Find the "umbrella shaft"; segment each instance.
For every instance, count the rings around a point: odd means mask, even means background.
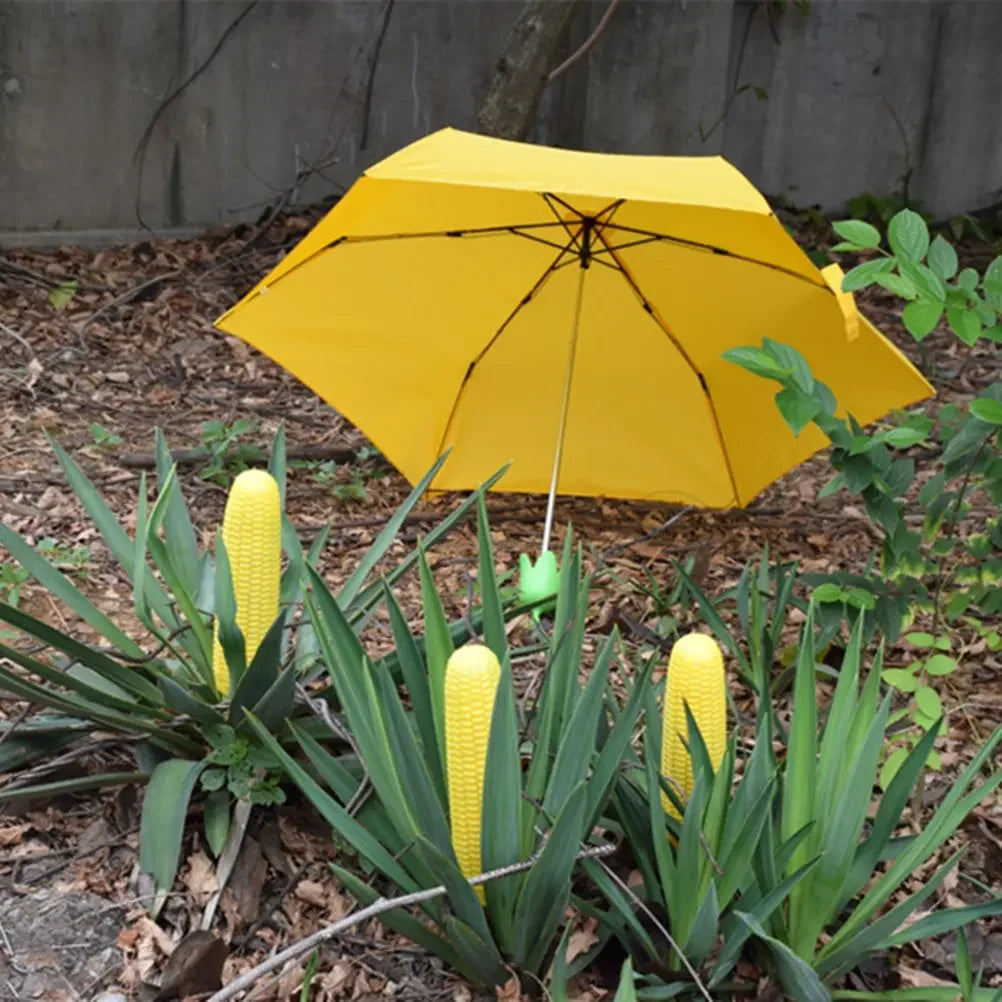
[[[579,269],[579,277],[574,314],[569,346],[568,361],[558,426],[554,460],[545,518],[541,552],[546,552],[549,548],[555,509],[555,501],[563,455],[563,451],[573,376],[580,319],[582,307],[584,282],[587,267],[584,261]]]

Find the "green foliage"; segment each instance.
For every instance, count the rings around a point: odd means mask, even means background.
[[[984,515],[980,526],[972,526],[972,498],[979,496],[997,508],[1002,502],[1002,380],[991,384],[965,411],[953,405],[943,407],[935,419],[919,413],[899,415],[893,426],[867,434],[851,416],[837,417],[835,401],[827,386],[804,377],[805,363],[792,348],[765,340],[760,348],[743,348],[727,353],[728,358],[752,372],[782,384],[775,402],[795,433],[813,421],[833,443],[830,458],[837,475],[823,493],[843,489],[861,498],[868,514],[883,535],[879,572],[856,585],[874,596],[864,610],[888,637],[895,638],[916,612],[931,611],[939,620],[956,621],[965,613],[985,620],[1002,613],[1002,531],[997,514]],[[941,236],[930,242],[927,227],[919,215],[906,211],[895,216],[887,232],[892,254],[857,266],[845,275],[845,288],[857,288],[876,281],[908,299],[902,318],[917,339],[924,337],[944,314],[955,335],[966,344],[999,339],[1002,304],[1002,258],[995,259],[982,276],[967,268],[954,277],[957,265],[955,252]],[[847,249],[868,250],[879,240],[879,233],[867,224],[851,221],[835,225]],[[937,460],[919,477],[909,448],[936,444]],[[917,499],[924,516],[920,529],[907,523],[908,499],[914,485],[919,486]],[[827,590],[821,597],[828,602],[852,599],[845,579],[833,581],[842,591]],[[873,271],[874,264],[892,270]]]
[[[627,704],[606,709],[609,673],[615,657],[615,636],[601,646],[587,684],[580,683],[588,584],[569,537],[565,546],[558,599],[541,692],[520,720],[510,668],[515,653],[508,646],[485,511],[481,504],[479,524],[482,639],[497,655],[502,667],[485,769],[482,850],[485,871],[531,859],[529,868],[487,883],[484,908],[459,870],[451,845],[444,740],[444,674],[453,646],[441,613],[441,600],[424,563],[422,569],[425,640],[423,652],[391,593],[386,597],[405,690],[403,700],[385,664],[372,662],[322,581],[313,574],[307,609],[353,740],[354,752],[335,757],[296,725],[292,728],[312,769],[307,771],[262,729],[261,734],[290,776],[365,864],[402,893],[443,884],[448,890],[448,903],[436,899],[423,904],[423,923],[404,912],[388,911],[382,921],[426,947],[478,985],[501,985],[509,978],[509,964],[528,977],[539,976],[554,957],[579,852],[588,845],[634,731],[643,690],[641,683]],[[379,893],[341,865],[333,867],[341,882],[365,905]],[[370,783],[370,796],[360,797]]]
[[[200,444],[210,454],[200,469],[200,478],[227,487],[235,475],[249,468],[250,464],[262,462],[263,452],[258,446],[240,440],[256,431],[256,423],[249,419],[238,419],[230,424],[216,420],[204,422],[201,427],[199,436]]]
[[[0,524],[0,542],[21,570],[101,637],[98,645],[28,614],[9,601],[0,603],[0,622],[13,629],[0,638],[0,691],[50,712],[49,727],[80,735],[81,728],[115,732],[133,740],[144,772],[123,778],[99,773],[74,782],[74,789],[145,778],[172,791],[163,803],[145,812],[139,840],[146,859],[154,860],[159,902],[173,881],[187,806],[195,789],[208,793],[206,822],[212,846],[224,838],[231,798],[254,804],[281,801],[276,764],[250,730],[246,714],[253,713],[256,726],[290,742],[287,726],[298,721],[304,733],[311,733],[312,713],[295,699],[296,683],[316,675],[319,646],[312,629],[294,626],[294,612],[303,600],[306,570],[314,568],[327,538],[323,531],[308,552],[303,549],[288,519],[283,517],[282,542],[287,564],[281,583],[282,611],[248,664],[239,628],[224,545],[217,540],[215,554],[200,553],[189,513],[179,488],[167,445],[158,432],[156,443],[158,494],[150,507],[144,475],[141,480],[133,536],[128,533],[90,480],[64,450],[52,443],[69,483],[131,586],[134,621],[127,630],[99,610],[71,579],[91,553],[45,541],[33,547],[10,527]],[[437,471],[440,461],[411,493],[378,536],[335,600],[350,629],[361,630],[383,599],[383,588],[417,564],[417,550],[386,572],[382,581],[367,581],[393,543],[405,519]],[[218,620],[220,640],[230,668],[231,696],[223,702],[216,690],[212,670],[212,618]],[[15,753],[5,756],[4,768],[15,771],[53,748],[40,732],[35,740],[8,743]],[[428,534],[424,543],[430,546],[459,522],[493,481],[487,481]],[[270,471],[285,493],[285,434],[280,430],[271,449]],[[39,786],[20,786],[10,783],[0,801],[40,793]],[[463,623],[448,628],[461,640],[468,626]]]
[[[918,835],[897,836],[911,792],[919,780],[934,736],[931,731],[910,751],[881,797],[872,798],[890,715],[891,697],[879,698],[880,655],[867,673],[862,672],[863,622],[857,619],[822,725],[818,726],[817,657],[811,611],[802,631],[796,665],[790,733],[784,761],[777,762],[773,751],[771,707],[761,698],[755,736],[734,786],[740,744],[735,734],[715,774],[691,716],[689,739],[697,782],[679,823],[665,816],[660,796],[675,793],[654,768],[660,745],[653,696],[646,701],[645,762],[618,782],[609,814],[621,828],[642,878],[644,899],[666,911],[672,936],[712,989],[725,984],[748,951],[773,970],[789,998],[827,1000],[845,975],[869,956],[957,928],[980,917],[1002,913],[1002,898],[969,907],[927,911],[929,901],[958,863],[960,853],[953,854],[920,886],[914,880],[958,829],[969,812],[1002,784],[1002,769],[985,773],[1002,739],[1001,726],[975,754]],[[595,863],[587,865],[609,902],[608,910],[589,909],[613,927],[616,936],[674,986],[687,981],[678,957],[668,954],[663,938],[649,932],[628,897]],[[690,981],[684,994],[697,995]]]
[[[113,448],[123,443],[123,438],[119,435],[108,430],[98,423],[91,423],[88,427],[94,445],[99,448]]]

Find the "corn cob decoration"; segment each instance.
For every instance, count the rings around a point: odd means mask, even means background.
[[[481,841],[481,823],[485,770],[491,722],[497,689],[501,674],[498,659],[490,649],[481,645],[468,645],[456,650],[449,659],[446,669],[444,687],[446,760],[452,843],[461,872],[468,878],[482,872]],[[482,905],[486,900],[483,888],[478,885],[475,890]]]
[[[236,609],[236,622],[244,637],[247,664],[251,661],[262,639],[277,617],[279,609],[281,547],[281,506],[278,485],[268,472],[256,469],[242,472],[233,480],[224,512],[222,537],[230,563]],[[217,623],[213,646],[213,672],[217,690],[222,697],[229,693],[229,672],[219,639]]]
[[[688,705],[702,736],[714,769],[718,767],[723,757],[727,738],[725,670],[720,649],[711,637],[698,633],[690,633],[677,641],[672,650],[668,669],[664,707],[661,764],[661,773],[679,786],[685,800],[691,795],[694,784],[692,763],[687,749],[688,731],[685,709]],[[677,818],[679,814],[667,796],[662,792],[662,801],[665,811]]]

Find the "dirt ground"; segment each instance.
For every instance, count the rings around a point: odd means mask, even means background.
[[[181,466],[181,483],[206,547],[221,517],[226,488],[213,481],[212,447],[235,421],[252,421],[239,442],[265,446],[283,421],[292,458],[286,507],[304,537],[334,522],[321,570],[334,582],[345,579],[409,488],[368,446],[361,434],[289,375],[241,342],[215,331],[211,323],[301,238],[313,221],[305,216],[281,219],[263,233],[248,226],[214,231],[192,241],[150,240],[120,249],[0,254],[0,408],[0,511],[5,522],[33,541],[55,540],[54,553],[71,576],[105,611],[129,625],[130,594],[63,478],[45,438],[53,437],[88,471],[116,512],[131,526],[141,470],[151,471],[154,428],[162,428],[171,447],[202,452]],[[215,890],[211,863],[196,833],[187,846],[177,894],[155,925],[144,912],[135,854],[140,797],[127,789],[0,809],[0,999],[91,999],[115,984],[128,998],[141,997],[141,982],[157,982],[177,941],[195,928]],[[631,639],[643,642],[664,611],[651,591],[671,585],[674,560],[694,559],[694,572],[712,595],[734,584],[743,566],[767,545],[772,558],[798,561],[802,569],[859,568],[877,540],[863,513],[844,494],[817,503],[816,492],[829,473],[817,458],[771,487],[743,512],[687,512],[664,528],[677,512],[666,506],[603,500],[560,499],[555,524],[571,523],[586,545],[591,565],[611,569],[594,591],[593,633],[617,621]],[[334,856],[329,833],[300,803],[261,813],[218,910],[217,928],[229,944],[224,976],[231,978],[280,946],[347,912],[351,903],[329,878],[325,864]],[[325,951],[314,982],[316,999],[465,999],[470,991],[420,951],[370,922]],[[990,732],[1002,703],[1002,666],[995,655],[971,649],[981,675],[957,673],[946,692],[950,729],[942,750],[947,774],[966,757],[973,734]],[[954,343],[944,334],[928,339],[921,360],[912,341],[894,320],[890,298],[879,292],[864,297],[866,313],[936,380],[941,400],[971,396],[998,364],[987,354],[961,366]],[[488,504],[499,566],[513,570],[520,552],[536,552],[546,499],[493,495]],[[965,826],[966,872],[997,888],[1002,880],[1002,812],[997,801],[980,807]],[[432,569],[459,613],[469,592],[476,552],[475,527],[470,521],[432,551]],[[904,984],[932,984],[952,962],[948,939],[899,959]],[[985,925],[970,944],[991,978],[1002,979],[1002,930]],[[456,501],[448,497],[422,502],[404,528],[396,556]],[[120,744],[97,742],[72,768],[132,767]],[[30,582],[21,586],[21,606],[62,626],[68,614]],[[297,998],[301,967],[255,998]],[[953,880],[940,898],[948,904],[972,899],[970,885]],[[417,611],[416,581],[402,585],[404,607]],[[600,998],[603,986],[584,979],[579,997]],[[0,699],[0,715],[15,716],[21,704]]]

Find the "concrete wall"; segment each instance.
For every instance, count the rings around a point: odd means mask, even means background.
[[[469,129],[520,3],[510,0],[259,0],[228,35],[203,72],[165,107],[164,102],[205,60],[249,3],[235,0],[0,0],[0,232],[185,227],[253,218],[308,165],[327,164],[295,194],[301,200],[322,198],[351,183],[361,169],[403,144],[446,123]],[[768,193],[834,210],[865,189],[880,194],[898,190],[907,171],[911,192],[938,216],[974,209],[1002,199],[1002,119],[998,110],[1002,41],[1001,0],[813,0],[806,16],[789,3],[772,24],[751,0],[625,0],[596,48],[546,92],[534,140],[597,150],[672,154],[723,153]],[[575,25],[566,51],[579,45],[608,6],[595,0]]]

